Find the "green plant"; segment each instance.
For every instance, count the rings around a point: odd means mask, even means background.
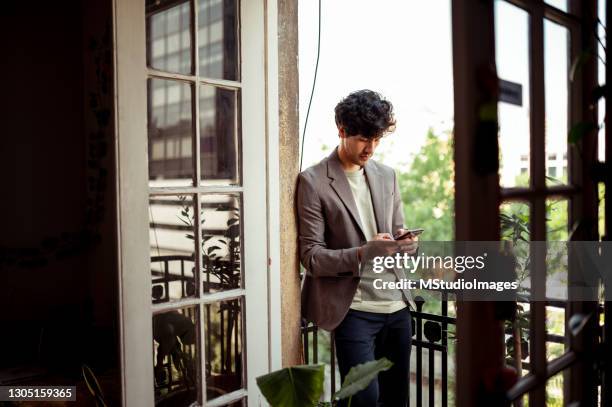
[[[240,259],[241,255],[240,248],[240,210],[236,207],[228,204],[216,206],[215,211],[228,213],[227,228],[222,236],[206,233],[205,229],[202,230],[201,246],[202,256],[201,264],[204,275],[204,290],[208,292],[214,283],[220,285],[215,289],[232,289],[240,287]],[[187,201],[187,196],[178,196],[181,203],[180,214],[176,217],[189,228],[194,228],[195,215],[191,203]],[[184,237],[194,241],[194,233],[187,233]],[[204,211],[200,210],[201,224],[205,223]]]
[[[523,282],[528,276],[531,265],[530,260],[528,243],[530,239],[529,207],[521,203],[510,203],[500,207],[500,225],[501,239],[511,242],[516,264],[517,279],[521,287]],[[511,335],[506,341],[506,363],[515,367],[520,377],[522,373],[522,364],[529,354],[528,339],[529,315],[521,304],[517,304],[513,319],[505,321],[505,333]]]
[[[522,291],[517,294],[524,299],[528,299],[531,291],[523,286],[523,282],[529,278],[531,264],[529,250],[529,242],[531,241],[530,226],[529,206],[519,202],[511,202],[503,205],[500,209],[500,219],[501,239],[512,243],[512,251],[515,257],[517,279]],[[547,239],[550,243],[547,252],[547,272],[551,274],[563,270],[566,259],[564,257],[566,250],[564,244],[555,244],[553,243],[568,240],[568,210],[566,201],[558,200],[548,200],[545,207],[546,213]],[[526,310],[524,305],[519,303],[516,307],[514,319],[505,321],[505,333],[510,336],[506,341],[506,363],[515,367],[521,377],[523,360],[529,358],[529,329],[530,312]]]
[[[426,230],[420,238],[424,241],[452,241],[454,234],[454,218],[453,214],[454,202],[454,176],[453,141],[451,132],[435,134],[433,130],[429,129],[423,146],[415,157],[408,171],[398,171],[398,181],[404,207],[405,223],[411,227],[421,227]]]
[[[349,407],[353,395],[366,388],[377,376],[379,372],[387,370],[393,365],[386,357],[378,360],[367,362],[353,367],[347,375],[341,387],[332,397],[331,401],[325,402],[318,401],[323,393],[324,373],[324,365],[304,365],[289,367],[261,376],[257,378],[257,385],[268,402],[273,407],[328,407],[335,406],[339,400],[347,398]]]

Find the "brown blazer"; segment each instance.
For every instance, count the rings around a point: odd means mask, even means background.
[[[297,192],[297,203],[299,234],[299,250],[301,262],[306,271],[302,287],[301,303],[303,316],[324,329],[331,331],[337,327],[347,314],[360,280],[358,253],[358,247],[364,245],[366,241],[355,201],[335,148],[330,156],[299,174]],[[370,160],[365,164],[365,172],[370,188],[378,233],[393,233],[404,226],[403,208],[395,171],[391,168]],[[414,307],[410,294],[405,292],[406,299]]]

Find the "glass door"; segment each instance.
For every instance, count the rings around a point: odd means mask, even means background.
[[[117,245],[118,251],[121,366],[123,405],[197,405],[216,406],[256,404],[261,398],[254,379],[279,365],[280,346],[272,347],[271,333],[281,330],[278,305],[279,289],[269,290],[278,281],[278,254],[270,254],[278,244],[278,233],[271,233],[270,208],[279,198],[273,187],[275,172],[268,167],[278,138],[277,128],[269,123],[278,113],[275,74],[268,74],[277,46],[276,27],[276,4],[259,1],[220,0],[113,0],[113,4],[115,132],[117,212]]]
[[[244,32],[258,32],[261,40],[261,5],[241,3],[237,0],[145,0],[146,22],[148,200],[152,335],[153,391],[156,405],[188,406],[195,402],[201,405],[246,405],[251,379],[267,366],[267,345],[262,348],[257,343],[267,343],[267,324],[266,301],[266,225],[265,132],[260,118],[265,115],[263,97],[254,80],[263,70],[263,57],[240,51],[243,37],[256,49],[259,42]],[[252,343],[254,352],[247,356]],[[258,325],[256,332],[248,328]]]

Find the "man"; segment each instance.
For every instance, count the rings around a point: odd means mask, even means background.
[[[299,225],[299,248],[301,261],[306,270],[302,291],[302,309],[304,317],[326,330],[334,331],[337,358],[342,381],[352,366],[386,356],[395,364],[391,369],[382,373],[365,389],[353,397],[351,405],[355,407],[394,406],[406,406],[409,378],[409,363],[412,333],[410,312],[407,303],[413,303],[408,292],[404,294],[403,301],[378,299],[371,283],[361,278],[360,265],[364,255],[364,247],[368,241],[390,240],[404,232],[402,203],[395,172],[390,168],[370,159],[383,136],[393,130],[395,125],[392,104],[371,90],[362,90],[350,94],[335,107],[335,117],[339,138],[339,145],[329,157],[299,175],[297,198]],[[408,241],[417,239],[407,236]]]

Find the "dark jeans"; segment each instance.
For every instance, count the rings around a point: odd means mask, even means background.
[[[408,307],[391,314],[385,314],[357,311],[351,309],[335,331],[335,344],[340,374],[343,382],[351,367],[361,363],[385,357],[394,363],[392,368],[379,374],[378,379],[374,379],[367,388],[352,397],[351,407],[403,407],[407,406],[412,329],[410,312]],[[348,406],[348,399],[344,399],[338,406]]]

